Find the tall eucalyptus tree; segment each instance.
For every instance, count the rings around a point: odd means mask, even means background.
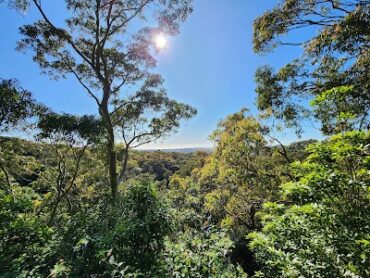
[[[152,69],[156,66],[155,51],[153,44],[153,37],[159,33],[174,35],[179,32],[180,23],[184,21],[192,10],[192,0],[65,0],[66,8],[66,17],[63,25],[59,25],[56,19],[51,17],[42,0],[32,0],[27,3],[23,0],[14,1],[16,7],[27,8],[28,4],[35,6],[39,13],[41,18],[32,24],[21,26],[20,31],[23,37],[17,45],[20,50],[31,49],[33,53],[33,60],[38,63],[42,70],[53,78],[63,78],[70,75],[74,76],[87,93],[95,102],[104,125],[106,135],[107,155],[107,160],[112,198],[113,202],[116,198],[118,185],[117,152],[115,146],[117,140],[115,131],[116,125],[113,119],[119,109],[118,104],[148,81],[153,79]],[[152,84],[152,90],[163,90],[162,83]],[[187,113],[191,107],[183,106],[179,114]]]

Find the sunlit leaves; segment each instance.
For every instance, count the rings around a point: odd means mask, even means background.
[[[289,63],[275,73],[272,68],[265,66],[258,69],[256,73],[257,89],[257,105],[264,116],[285,123],[287,127],[293,128],[300,134],[302,130],[303,122],[312,119],[321,123],[321,130],[326,134],[334,134],[340,130],[340,122],[351,117],[350,125],[346,129],[365,129],[369,122],[369,109],[370,105],[369,96],[369,40],[370,26],[369,5],[368,1],[335,1],[287,0],[278,3],[274,9],[266,12],[255,20],[254,27],[254,50],[259,53],[269,51],[280,45],[300,46],[304,48],[303,55]],[[332,98],[330,102],[310,109],[308,102],[329,90],[338,90],[345,87],[350,88],[344,101]],[[307,29],[307,33],[316,35],[304,35],[302,41],[296,39],[299,29]]]
[[[228,259],[227,256],[233,246],[233,244],[229,237],[224,232],[214,231],[211,229],[203,235],[190,230],[179,235],[175,241],[166,240],[165,261],[168,267],[170,276],[173,277],[230,277],[246,277],[246,274],[239,268],[232,265]]]
[[[250,245],[262,266],[263,277],[292,277],[288,275],[311,277],[364,277],[369,276],[369,247],[367,243],[370,225],[368,214],[370,208],[369,189],[369,157],[366,146],[370,143],[369,132],[359,132],[354,131],[334,136],[326,142],[314,144],[309,148],[310,154],[305,163],[298,163],[294,165],[296,174],[300,176],[299,181],[289,183],[282,186],[285,201],[281,203],[269,203],[265,204],[261,217],[264,226],[261,233],[253,233],[248,236],[252,241]]]

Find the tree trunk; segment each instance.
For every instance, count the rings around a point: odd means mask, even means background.
[[[108,162],[109,176],[111,191],[112,204],[114,205],[116,201],[117,197],[118,189],[116,162],[117,162],[117,155],[115,149],[115,139],[114,130],[110,115],[108,109],[108,98],[103,98],[99,111],[104,123],[105,128],[107,132],[107,158]],[[103,95],[110,95],[106,90]]]
[[[109,130],[108,133],[108,145],[107,143],[108,150],[109,170],[110,184],[111,188],[111,192],[112,202],[115,203],[117,197],[118,187],[117,179],[116,162],[117,158],[116,157],[116,153],[114,145],[114,138],[113,131]]]
[[[128,160],[129,154],[129,148],[127,145],[126,148],[124,150],[123,155],[124,155],[122,167],[121,171],[118,177],[118,183],[121,183],[124,179],[127,167]]]
[[[52,225],[55,217],[58,206],[61,201],[60,191],[59,193],[58,191],[58,195],[53,205],[52,211],[48,221],[47,225],[50,226]]]

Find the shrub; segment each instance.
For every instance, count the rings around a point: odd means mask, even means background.
[[[248,237],[252,240],[250,246],[256,253],[256,257],[262,267],[261,272],[255,277],[370,277],[370,271],[370,198],[369,189],[370,158],[369,153],[370,133],[354,131],[334,136],[329,140],[309,146],[310,157],[303,163],[296,163],[293,167],[299,181],[289,183],[282,186],[283,193],[285,198],[284,202],[267,203],[260,215],[264,226],[262,232],[251,233]]]

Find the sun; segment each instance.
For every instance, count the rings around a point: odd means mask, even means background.
[[[163,35],[165,34],[161,33],[159,34],[154,37],[154,41],[157,48],[160,49],[164,49],[167,45],[167,38]]]

